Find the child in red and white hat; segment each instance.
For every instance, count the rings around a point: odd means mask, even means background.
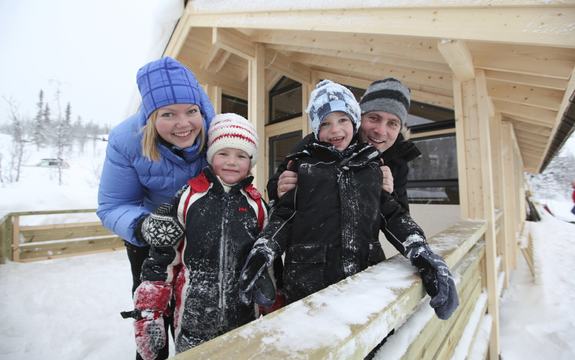
[[[243,304],[239,298],[239,277],[241,269],[259,233],[267,221],[267,210],[260,194],[252,184],[251,169],[257,161],[258,138],[254,126],[246,119],[236,114],[221,114],[214,117],[208,131],[208,145],[207,158],[209,165],[177,194],[172,204],[164,204],[148,219],[142,224],[142,236],[151,246],[150,255],[144,263],[142,270],[142,283],[135,292],[136,339],[139,354],[145,359],[154,357],[155,347],[165,335],[162,316],[169,308],[170,299],[175,300],[174,319],[176,353],[182,352],[255,319],[254,304]],[[268,282],[259,282],[263,285],[256,284],[257,302],[271,305],[275,299],[275,288],[271,287],[262,288]]]

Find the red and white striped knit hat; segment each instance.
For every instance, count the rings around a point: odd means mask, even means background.
[[[210,127],[208,131],[208,140],[207,161],[211,165],[214,154],[218,151],[224,148],[231,148],[243,150],[250,156],[252,168],[256,164],[257,158],[258,135],[255,128],[246,118],[234,113],[226,113],[217,115],[212,119]]]

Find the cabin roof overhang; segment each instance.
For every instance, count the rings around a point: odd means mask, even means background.
[[[195,72],[200,82],[223,87],[228,94],[246,98],[249,72],[248,60],[253,58],[256,44],[263,44],[266,50],[266,77],[269,89],[283,75],[309,85],[315,80],[325,78],[365,89],[371,81],[388,77],[396,77],[410,86],[413,100],[453,109],[453,83],[455,79],[462,81],[473,78],[476,71],[481,70],[485,73],[491,110],[501,114],[501,121],[512,123],[525,169],[532,172],[542,171],[574,129],[572,98],[575,86],[575,4],[570,1],[541,1],[481,0],[468,2],[440,0],[418,1],[373,1],[369,8],[352,1],[336,0],[320,8],[312,2],[296,0],[287,5],[255,0],[249,4],[230,1],[190,1],[176,31],[179,35],[169,43],[167,53],[176,56]]]

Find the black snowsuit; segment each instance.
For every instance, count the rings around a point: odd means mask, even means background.
[[[405,255],[404,241],[412,234],[424,240],[423,231],[415,224],[406,211],[392,196],[381,189],[382,178],[378,150],[371,145],[354,143],[341,153],[327,144],[314,141],[306,146],[302,151],[286,158],[295,162],[293,169],[298,175],[298,186],[280,198],[272,209],[269,222],[260,237],[266,241],[269,248],[278,256],[285,251],[283,282],[288,303],[293,302],[367,268],[384,259],[377,233],[382,228],[394,236],[394,245]]]
[[[185,227],[185,238],[174,247],[152,247],[149,257],[144,264],[142,271],[142,281],[172,285],[172,293],[175,300],[174,321],[176,351],[179,353],[249,322],[255,318],[254,306],[246,306],[240,300],[238,294],[238,282],[240,271],[257,236],[267,219],[267,212],[258,192],[251,184],[252,177],[247,178],[226,192],[220,182],[208,166],[200,175],[189,181],[177,197],[178,219]]]
[[[408,179],[408,162],[416,158],[421,154],[419,150],[412,141],[404,139],[403,135],[400,133],[394,144],[384,152],[379,155],[385,165],[389,166],[394,180],[394,188],[393,197],[409,212],[409,206],[407,192],[406,188]],[[286,158],[279,166],[276,172],[269,180],[267,186],[268,197],[270,201],[277,201],[277,185],[280,174],[287,169],[288,160]],[[302,139],[293,149],[292,153],[301,152],[305,147],[315,140],[315,135],[312,133]]]

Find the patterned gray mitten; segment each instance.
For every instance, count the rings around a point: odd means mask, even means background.
[[[145,217],[139,224],[139,237],[137,230],[136,236],[151,246],[162,247],[175,246],[184,236],[184,228],[179,222],[177,218],[176,210],[174,206],[166,203],[161,205],[152,213]]]

